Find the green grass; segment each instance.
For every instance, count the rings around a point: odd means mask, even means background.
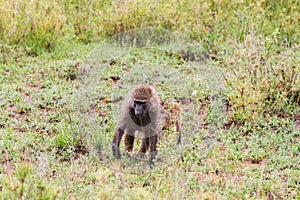
[[[283,44],[289,46],[299,42],[299,32],[295,27],[299,27],[300,6],[298,1],[262,1],[217,1],[209,0],[201,2],[192,0],[182,2],[167,0],[160,1],[142,0],[128,1],[124,0],[120,1],[111,1],[107,0],[97,1],[47,1],[44,0],[40,1],[17,1],[13,3],[9,1],[2,1],[0,5],[1,14],[0,29],[1,30],[0,39],[4,42],[10,44],[17,45],[21,44],[27,47],[27,51],[35,54],[45,50],[50,50],[54,48],[62,41],[73,40],[88,42],[97,40],[106,36],[111,36],[124,31],[131,29],[143,27],[155,26],[184,32],[201,43],[213,54],[218,53],[220,47],[233,41],[243,41],[246,35],[249,31],[254,30],[256,34],[261,35],[265,38],[269,47],[274,44],[279,45]]]
[[[157,1],[17,1],[13,3],[6,1],[0,2],[0,146],[1,150],[0,171],[0,199],[7,199],[296,199],[300,199],[300,132],[299,128],[300,110],[300,62],[299,29],[300,6],[298,1],[248,1],[244,2],[226,1],[189,1],[183,2],[167,0]],[[113,159],[110,146],[114,127],[118,116],[119,100],[131,86],[141,81],[155,83],[161,101],[176,100],[180,102],[183,110],[183,143],[178,146],[172,145],[177,136],[166,132],[159,148],[159,154],[156,164],[151,170],[144,161],[134,161],[125,157],[120,160]],[[181,32],[201,43],[203,48],[195,50],[184,43],[179,43],[165,51],[153,48],[134,48],[119,57],[118,48],[108,48],[104,50],[112,59],[97,63],[94,67],[86,65],[87,58],[98,58],[93,49],[109,36],[134,28],[147,27],[151,25]],[[181,56],[194,55],[205,58],[208,53],[211,59],[204,64],[200,62],[185,61]],[[194,54],[184,54],[189,50]],[[146,65],[148,70],[143,70]]]

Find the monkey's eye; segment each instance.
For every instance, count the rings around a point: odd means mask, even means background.
[[[146,106],[144,105],[142,106],[145,111],[146,107]]]

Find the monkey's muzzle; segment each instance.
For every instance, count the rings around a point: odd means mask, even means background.
[[[136,117],[138,117],[138,118],[143,116],[144,114],[144,110],[145,109],[136,107],[135,112]]]

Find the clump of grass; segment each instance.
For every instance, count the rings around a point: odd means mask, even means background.
[[[1,19],[0,20],[0,27],[1,31],[0,35],[1,39],[9,43],[9,44],[18,45],[22,44],[28,47],[28,51],[33,53],[37,53],[44,50],[49,50],[53,48],[58,40],[62,35],[64,25],[66,21],[66,17],[63,13],[62,6],[53,1],[16,1],[12,2],[8,1],[3,1],[0,6]]]
[[[228,96],[229,102],[233,111],[231,114],[232,120],[237,122],[254,121],[270,115],[277,115],[288,116],[292,114],[299,104],[300,100],[299,95],[300,91],[299,84],[300,86],[299,67],[300,61],[298,57],[299,46],[295,45],[289,50],[284,50],[284,48],[277,48],[277,54],[270,54],[270,51],[267,47],[267,41],[252,33],[247,35],[244,43],[237,45],[230,55],[223,56],[220,63],[230,71],[225,77],[226,83],[230,90]]]

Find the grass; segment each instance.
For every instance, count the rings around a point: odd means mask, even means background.
[[[300,136],[299,123],[300,67],[299,30],[299,3],[292,1],[249,1],[245,2],[223,1],[205,1],[200,4],[195,1],[166,1],[135,1],[18,1],[14,3],[5,0],[0,3],[0,50],[0,144],[1,148],[0,185],[0,199],[242,199],[300,199]],[[173,100],[180,102],[183,110],[183,143],[178,146],[172,145],[177,136],[167,131],[159,147],[159,156],[152,170],[144,161],[134,161],[125,157],[120,160],[113,159],[110,146],[121,99],[131,86],[141,81],[154,83],[162,101]],[[128,51],[110,45],[114,37],[106,41],[104,51],[109,58],[102,61],[97,53],[102,50],[100,42],[109,36],[134,28],[146,27],[150,25],[180,31],[201,43],[201,49],[183,40],[164,49],[152,48],[132,48]],[[99,61],[91,64],[92,59]]]

